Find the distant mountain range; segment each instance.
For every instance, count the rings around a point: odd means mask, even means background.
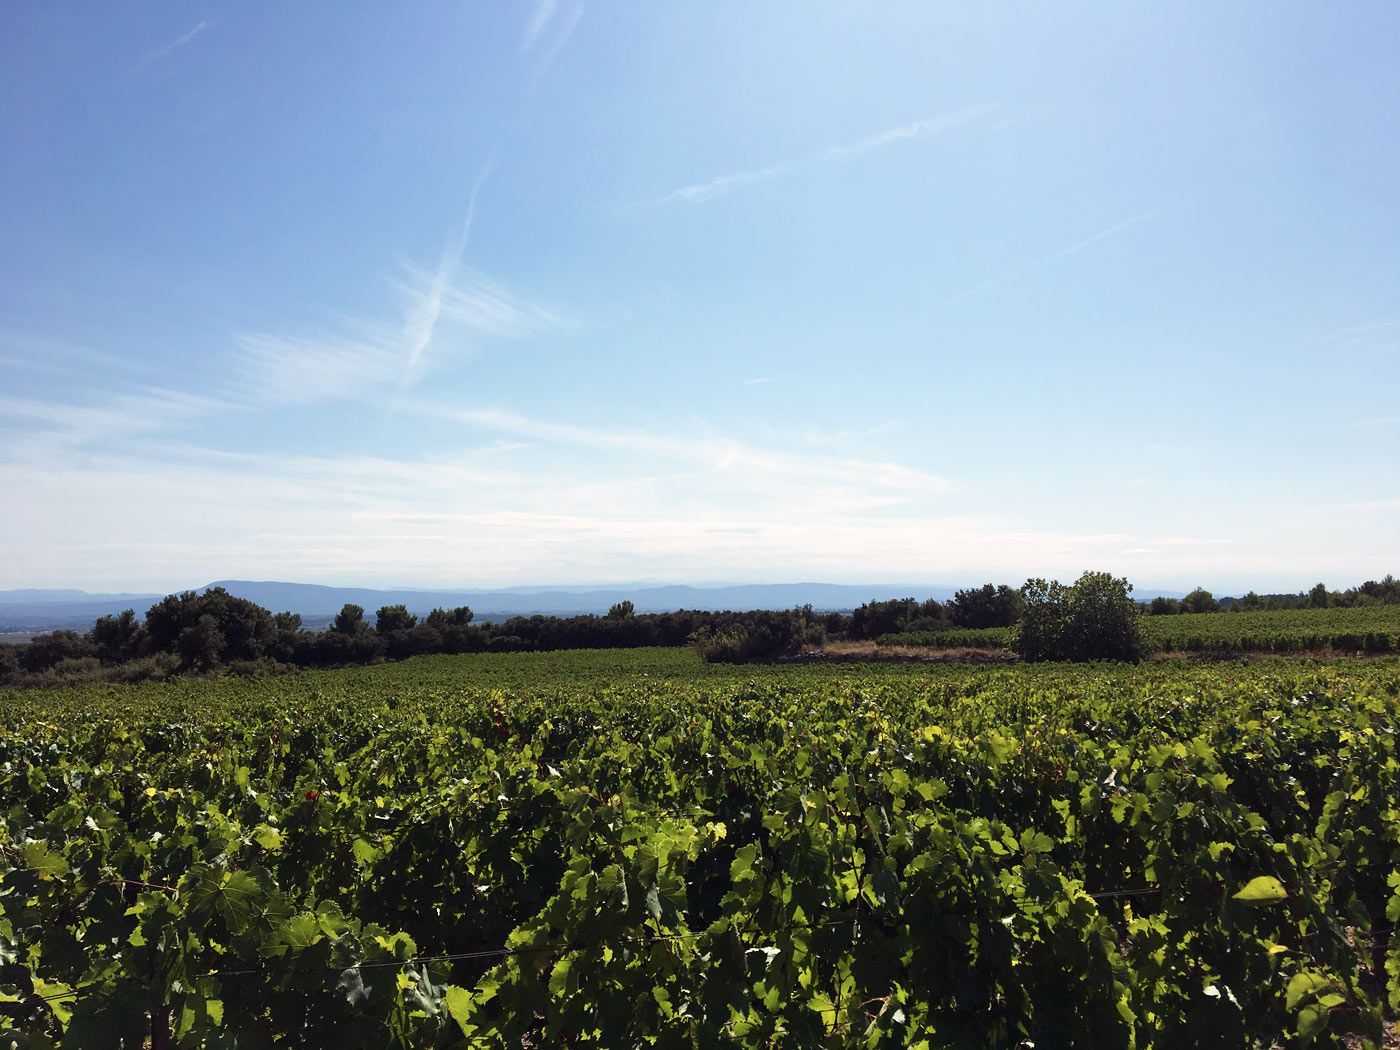
[[[210,584],[274,611],[299,612],[312,627],[325,623],[347,603],[361,605],[371,617],[380,606],[402,604],[419,616],[436,607],[470,606],[480,620],[497,620],[516,615],[570,615],[606,612],[611,605],[624,600],[632,601],[637,612],[663,612],[681,609],[722,610],[784,609],[806,604],[822,611],[848,611],[868,601],[907,597],[947,599],[959,588],[939,585],[848,585],[817,583],[737,585],[704,587],[640,585],[585,589],[574,587],[509,588],[496,590],[442,589],[372,589],[270,581],[221,580]],[[62,628],[86,630],[97,617],[133,608],[141,614],[163,594],[91,594],[78,590],[25,590],[0,591],[0,632],[35,632]],[[1144,600],[1166,592],[1134,592],[1135,599]]]

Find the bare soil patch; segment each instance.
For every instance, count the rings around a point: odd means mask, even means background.
[[[1018,662],[1015,654],[1004,650],[964,648],[938,648],[907,646],[881,646],[872,641],[837,641],[818,647],[806,648],[792,660],[801,662],[860,663],[880,662],[901,663],[937,663],[1004,664]]]

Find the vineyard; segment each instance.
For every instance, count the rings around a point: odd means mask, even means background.
[[[915,664],[709,667],[688,650],[420,657],[393,665],[262,679],[195,679],[134,687],[0,693],[0,1045],[23,1047],[463,1047],[467,1046],[1236,1047],[1380,1045],[1400,1006],[1400,785],[1400,661],[974,668]]]
[[[1369,607],[1181,614],[1142,617],[1142,629],[1150,650],[1162,652],[1250,652],[1283,653],[1321,651],[1356,653],[1400,653],[1400,605],[1382,605]],[[1004,649],[1010,646],[1013,628],[989,628],[891,634],[880,639],[881,644],[941,648],[973,648]]]

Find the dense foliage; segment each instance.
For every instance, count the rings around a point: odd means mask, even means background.
[[[1400,763],[1396,763],[1400,667],[1394,659],[1335,665],[1047,666],[974,670],[924,665],[711,667],[687,649],[427,658],[380,667],[269,678],[184,680],[133,687],[0,694],[0,1016],[14,1046],[624,1046],[1241,1047],[1341,1045],[1342,1036],[1378,1040],[1383,1009],[1400,1007],[1400,954],[1390,944],[1400,905]]]
[[[586,648],[676,647],[693,640],[713,659],[762,660],[788,652],[799,642],[824,638],[823,618],[807,607],[788,611],[681,611],[636,615],[631,602],[616,603],[605,616],[516,616],[496,623],[475,623],[471,608],[435,609],[420,620],[402,604],[378,608],[372,625],[362,607],[347,603],[324,631],[305,630],[297,613],[274,613],[216,586],[205,590],[168,596],[149,610],[144,622],[131,611],[98,619],[91,632],[57,631],[37,636],[23,647],[0,645],[0,684],[43,687],[108,681],[135,682],[191,673],[227,672],[247,676],[309,668],[361,665],[437,653],[520,652]],[[838,626],[846,619],[833,613]]]
[[[1202,613],[1220,611],[1244,612],[1307,609],[1372,607],[1378,605],[1400,605],[1400,580],[1389,574],[1380,580],[1368,580],[1357,586],[1337,591],[1329,590],[1325,583],[1318,583],[1306,591],[1295,593],[1258,594],[1251,591],[1242,596],[1216,599],[1208,590],[1198,587],[1179,600],[1161,595],[1148,603],[1148,611],[1155,615],[1185,613]]]
[[[1012,648],[1023,658],[1031,662],[1113,660],[1136,662],[1146,653],[1138,609],[1130,596],[1132,585],[1107,573],[1086,572],[1073,585],[1062,585],[1058,581],[1030,580],[1021,588],[1021,618],[1011,638]]]
[[[1382,654],[1400,652],[1400,606],[1380,606],[1290,610],[1248,613],[1211,613],[1145,617],[1140,625],[1148,651],[1158,652],[1235,653],[1275,653],[1326,652]],[[1010,648],[1015,634],[1011,629],[902,632],[878,639],[884,645],[1001,649]]]
[[[896,634],[904,644],[991,648],[1014,642],[1013,633],[994,634],[1020,621],[1025,590],[990,584],[958,591],[948,602],[910,598],[867,602],[847,614],[804,606],[790,611],[697,611],[637,614],[631,601],[616,602],[605,616],[515,616],[498,623],[477,623],[471,608],[434,609],[421,619],[402,605],[380,607],[372,625],[359,605],[347,604],[324,631],[304,630],[300,614],[270,611],[215,587],[168,596],[149,610],[144,621],[131,610],[99,618],[89,633],[61,630],[37,636],[24,646],[0,645],[0,684],[36,687],[111,682],[137,682],[185,674],[231,673],[248,676],[312,667],[361,665],[437,653],[511,652],[590,648],[672,647],[692,642],[712,662],[765,660],[829,639],[890,641]],[[1321,584],[1301,594],[1218,600],[1200,587],[1180,600],[1158,597],[1140,608],[1151,614],[1292,609],[1400,609],[1400,582],[1390,575],[1341,592],[1330,592]],[[1257,637],[1251,625],[1234,625],[1217,637],[1192,623],[1162,628],[1160,637],[1181,639],[1178,649],[1263,649],[1276,652],[1325,647],[1383,653],[1397,649],[1389,632],[1337,632],[1332,645],[1324,631],[1299,632],[1300,641],[1321,640],[1321,644],[1218,645],[1221,638]],[[1103,652],[1082,634],[1045,651]],[[1034,626],[1024,637],[1039,638],[1044,633]],[[1034,579],[1026,585],[1043,590],[1047,585]]]

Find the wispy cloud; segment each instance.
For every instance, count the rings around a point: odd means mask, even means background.
[[[929,309],[929,313],[936,313],[1024,275],[1060,262],[1097,243],[1117,236],[1136,225],[1158,214],[1159,209],[1149,209],[1106,227],[1047,255],[1026,264],[1012,267],[990,278],[936,302]]]
[[[1387,320],[1378,322],[1349,326],[1333,332],[1320,338],[1322,342],[1341,340],[1352,340],[1363,337],[1368,337],[1400,329],[1400,320]]]
[[[974,122],[995,111],[1000,104],[986,103],[928,119],[897,125],[878,133],[855,141],[833,145],[810,157],[783,161],[759,167],[732,172],[677,189],[659,199],[661,204],[679,201],[691,204],[702,203],[739,187],[765,181],[814,164],[847,161],[902,142],[934,136]]]
[[[1364,418],[1352,421],[1347,424],[1347,429],[1369,429],[1380,428],[1400,424],[1400,416],[1387,416]]]
[[[159,48],[147,54],[138,65],[138,69],[148,66],[190,43],[197,36],[213,26],[213,22],[206,20],[201,20],[198,24],[185,33]]]
[[[580,0],[566,0],[567,8],[560,16],[558,0],[538,0],[526,25],[519,51],[522,56],[528,56],[543,45],[544,49],[534,67],[530,82],[531,87],[535,86],[553,64],[569,41],[582,18],[585,10],[585,4]]]
[[[9,397],[0,397],[0,425],[23,428],[30,453],[37,444],[51,449],[89,447],[179,428],[194,419],[224,406],[218,399],[159,387],[138,391],[69,402]]]
[[[405,278],[391,283],[404,300],[402,319],[364,317],[347,319],[337,331],[249,333],[237,338],[235,394],[240,401],[255,405],[323,402],[391,390],[399,398],[425,375],[443,364],[465,360],[490,341],[517,342],[570,329],[574,322],[555,310],[526,301],[495,282],[471,272],[444,277],[443,265],[431,272],[408,267]]]
[[[905,141],[930,137],[973,122],[986,116],[998,109],[1000,104],[988,103],[929,119],[916,121],[892,127],[875,135],[856,141],[829,147],[825,155],[832,160],[848,160]]]
[[[1113,224],[1043,258],[1033,264],[1031,268],[1037,268],[1047,266],[1069,257],[1096,243],[1116,236],[1143,221],[1157,215],[1157,209],[1150,209]]]
[[[693,204],[704,202],[738,187],[766,180],[782,174],[798,166],[795,161],[748,170],[734,172],[713,178],[705,182],[683,187],[672,192],[660,199],[663,204],[678,200]]]
[[[1069,578],[1090,565],[1147,575],[1209,580],[1213,574],[1297,564],[1297,543],[1270,537],[1230,548],[1213,539],[1030,526],[1005,514],[956,509],[938,478],[903,464],[757,445],[712,433],[565,423],[487,408],[458,414],[479,439],[400,457],[342,452],[338,438],[323,452],[225,450],[175,443],[176,424],[163,435],[141,429],[178,415],[192,420],[209,407],[177,392],[154,392],[120,403],[74,407],[5,402],[0,420],[35,421],[70,440],[26,447],[0,440],[0,534],[22,538],[25,557],[0,564],[0,586],[76,585],[167,590],[236,575],[341,583],[487,585],[633,579],[1012,580],[1032,574]],[[1347,576],[1335,529],[1303,531],[1318,538],[1307,559],[1316,572]],[[1400,500],[1364,503],[1371,516],[1337,513],[1343,523],[1364,517],[1385,534]],[[93,507],[160,507],[157,515],[93,515]]]
[[[157,376],[162,374],[160,370],[148,364],[133,360],[130,356],[101,351],[59,339],[11,329],[0,329],[0,364],[17,369],[60,375],[90,376],[95,368],[131,375]]]
[[[751,386],[756,385],[769,384],[775,382],[778,377],[768,376],[763,377],[757,377],[743,380],[741,385]]]
[[[680,463],[701,474],[753,480],[756,490],[770,484],[773,477],[798,480],[813,486],[842,489],[849,506],[869,502],[873,498],[882,503],[910,497],[918,493],[946,493],[954,486],[945,478],[899,464],[831,454],[757,447],[744,441],[710,433],[684,434],[637,429],[598,428],[536,419],[494,408],[449,412],[448,417],[477,428],[561,445],[622,452]]]
[[[555,14],[557,7],[557,0],[537,0],[526,27],[520,46],[520,53],[525,54],[533,48],[540,36]]]
[[[404,335],[408,343],[408,351],[399,385],[401,390],[407,387],[416,375],[435,334],[442,312],[443,299],[461,267],[475,215],[478,197],[494,165],[494,155],[484,164],[470,190],[466,212],[461,228],[455,239],[445,246],[437,269],[419,300],[406,319]]]

